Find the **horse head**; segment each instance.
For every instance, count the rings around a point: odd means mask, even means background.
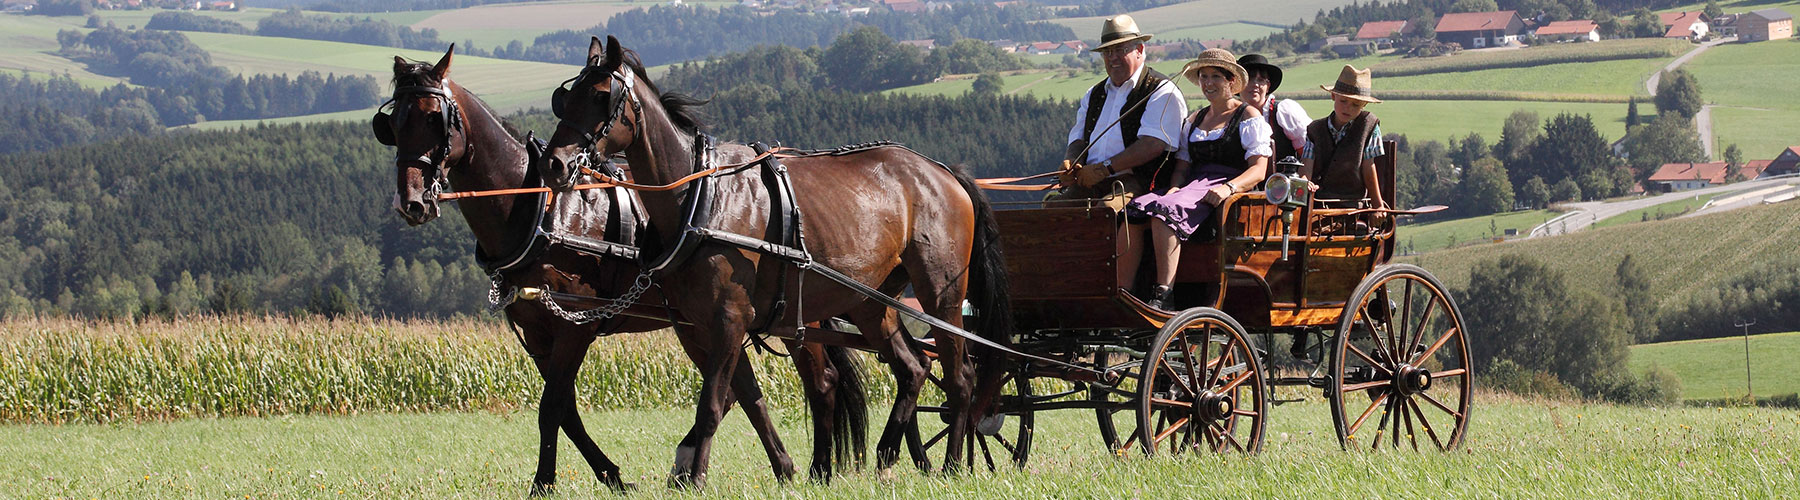
[[[630,146],[639,136],[643,115],[643,100],[636,92],[643,83],[635,68],[627,65],[625,51],[616,39],[610,36],[604,46],[597,36],[592,38],[586,63],[580,74],[567,81],[553,92],[551,106],[559,122],[548,143],[548,149],[538,169],[547,184],[563,190],[573,185],[580,170],[597,160],[602,161]]]
[[[411,226],[423,224],[439,216],[438,195],[445,189],[449,167],[461,162],[469,148],[464,115],[448,77],[454,49],[454,43],[435,65],[405,60],[397,55],[394,59],[394,95],[372,118],[372,128],[375,136],[382,144],[395,147],[396,188],[394,208]]]

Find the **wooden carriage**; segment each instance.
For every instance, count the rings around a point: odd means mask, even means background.
[[[1322,389],[1331,406],[1338,437],[1345,448],[1453,449],[1461,444],[1468,422],[1471,386],[1467,345],[1460,313],[1443,285],[1422,268],[1389,262],[1395,250],[1396,218],[1409,212],[1303,207],[1285,224],[1280,209],[1255,192],[1230,197],[1209,223],[1217,234],[1184,243],[1175,285],[1174,310],[1153,309],[1117,283],[1115,246],[1121,215],[1099,204],[1066,208],[1022,208],[998,211],[1008,268],[1018,351],[1057,359],[1066,365],[1020,361],[999,401],[1006,418],[987,421],[975,447],[992,463],[1009,459],[1022,464],[1029,454],[1034,411],[1075,408],[1096,411],[1103,441],[1113,453],[1199,450],[1254,452],[1260,449],[1271,404],[1300,400],[1276,398],[1276,386],[1302,386]],[[1395,206],[1392,155],[1377,160],[1387,206]],[[1152,256],[1145,255],[1142,268],[1152,268]],[[1031,383],[1054,378],[1064,383]]]

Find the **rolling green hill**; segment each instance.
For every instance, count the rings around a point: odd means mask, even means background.
[[[1564,273],[1571,287],[1604,295],[1612,294],[1614,268],[1625,255],[1631,254],[1640,268],[1650,270],[1651,291],[1660,306],[1667,307],[1700,290],[1711,288],[1737,276],[1749,264],[1767,260],[1772,255],[1795,256],[1800,250],[1793,242],[1800,238],[1800,210],[1790,203],[1752,207],[1714,214],[1586,230],[1566,235],[1454,249],[1395,259],[1425,267],[1452,288],[1466,285],[1473,263],[1509,254],[1524,254]]]
[[[1728,44],[1717,46],[1698,56],[1685,67],[1698,78],[1704,98],[1714,105],[1713,119],[1719,151],[1732,142],[1738,144],[1747,159],[1771,159],[1787,147],[1800,145],[1800,103],[1791,99],[1794,82],[1800,82],[1800,39],[1791,39],[1745,44]],[[1790,8],[1789,13],[1800,12],[1800,8]]]
[[[1531,210],[1419,224],[1401,226],[1399,230],[1398,251],[1403,254],[1425,253],[1478,241],[1488,241],[1505,236],[1506,229],[1515,229],[1519,235],[1528,234],[1532,228],[1560,214],[1550,210]]]
[[[1800,353],[1800,332],[1753,335],[1749,338],[1750,372],[1750,387],[1746,388],[1745,369],[1745,339],[1738,337],[1645,344],[1632,347],[1629,364],[1634,371],[1641,371],[1653,365],[1669,370],[1680,378],[1683,387],[1682,398],[1708,400],[1744,397],[1747,389],[1753,389],[1759,398],[1800,392],[1800,378],[1794,377],[1789,369],[1794,353]]]
[[[1166,33],[1178,33],[1185,29],[1202,27],[1227,22],[1247,21],[1284,26],[1292,25],[1301,20],[1311,21],[1316,12],[1354,3],[1354,0],[1270,0],[1252,5],[1222,0],[1197,0],[1130,12],[1142,31],[1164,39]],[[1081,40],[1098,40],[1105,17],[1066,18],[1049,21],[1071,28]]]

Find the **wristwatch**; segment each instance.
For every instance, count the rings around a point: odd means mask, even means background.
[[[1106,169],[1108,173],[1115,173],[1112,168],[1112,163],[1110,159],[1102,160],[1101,165]]]

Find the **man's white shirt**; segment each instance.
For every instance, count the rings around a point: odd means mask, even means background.
[[[1166,146],[1165,151],[1176,151],[1182,128],[1182,122],[1187,114],[1187,106],[1179,90],[1171,79],[1160,85],[1147,100],[1138,133],[1138,137],[1151,137],[1161,140]],[[1144,75],[1145,68],[1142,68],[1121,86],[1113,86],[1108,79],[1103,84],[1107,96],[1097,121],[1085,163],[1099,163],[1121,153],[1125,148],[1120,125],[1116,124],[1130,94]],[[1090,92],[1084,92],[1076,110],[1076,117],[1067,142],[1072,143],[1083,139]],[[1130,171],[1125,170],[1113,175],[1121,175]]]

